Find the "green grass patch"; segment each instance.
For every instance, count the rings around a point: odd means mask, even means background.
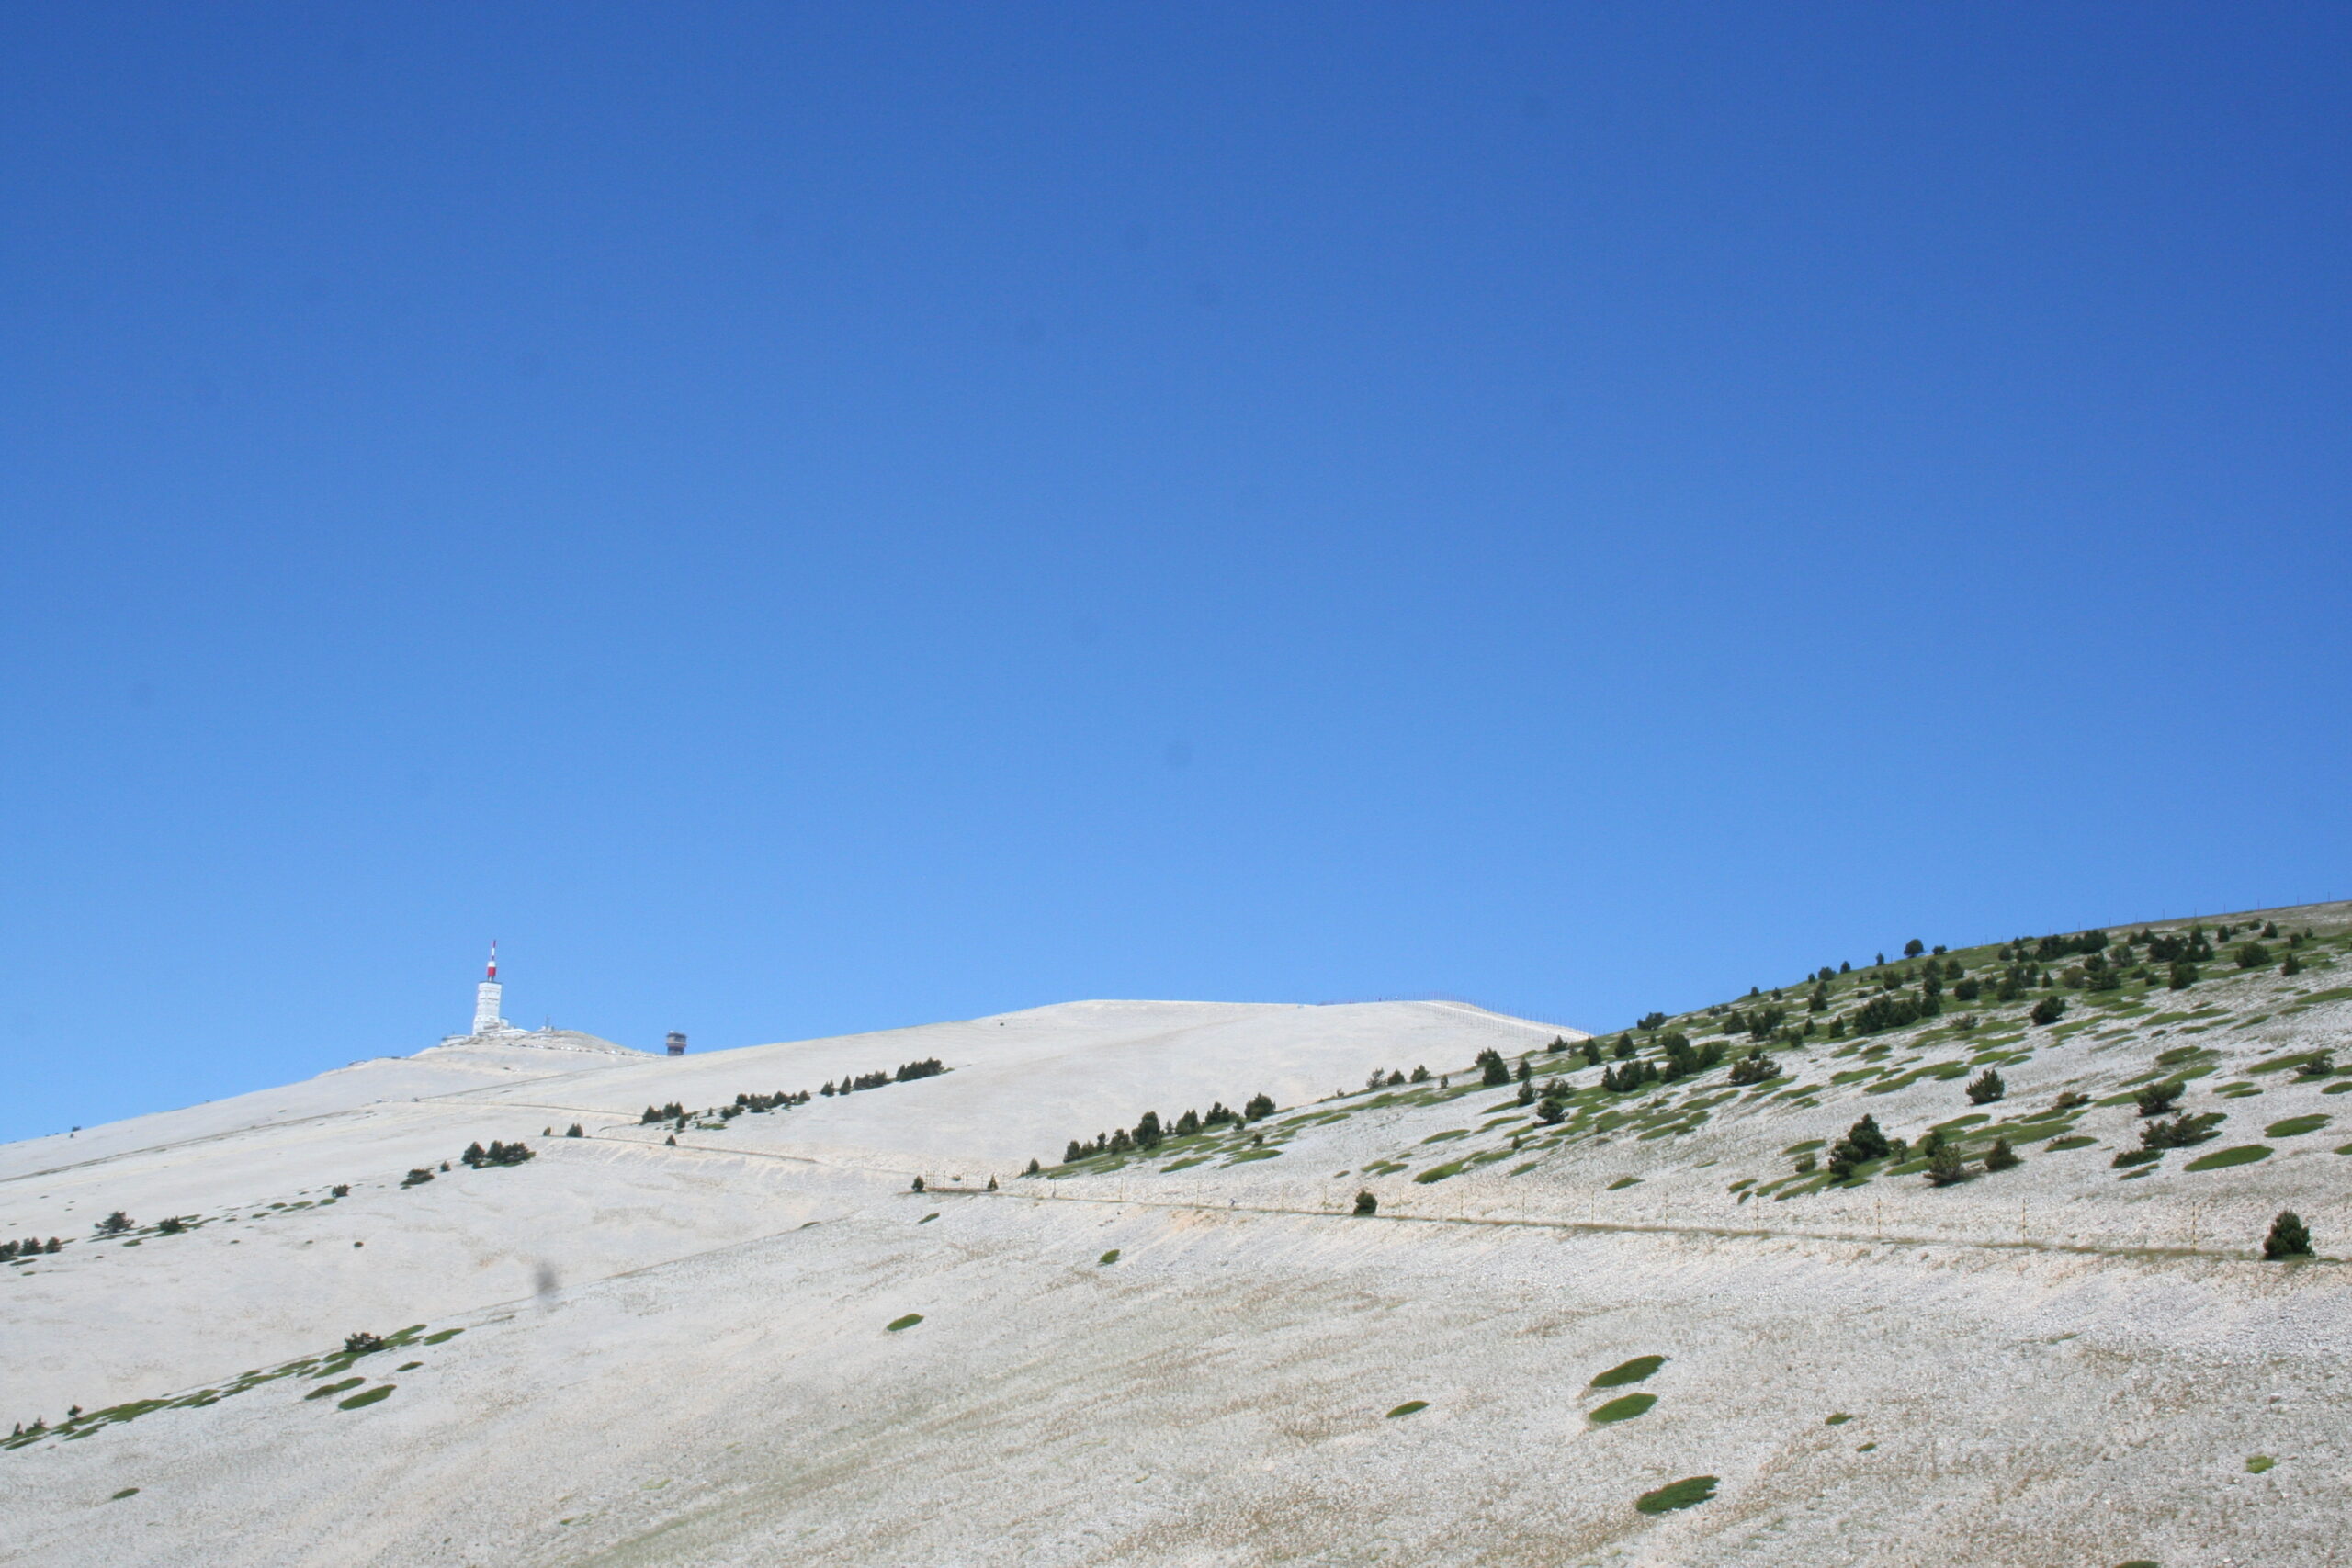
[[[445,1343],[466,1331],[462,1328],[449,1328],[424,1337],[420,1342],[426,1345],[437,1345]]]
[[[2266,1127],[2266,1137],[2290,1137],[2302,1135],[2317,1131],[2329,1123],[2332,1118],[2326,1114],[2312,1113],[2281,1120]]]
[[[1839,1411],[1832,1414],[1825,1419],[1825,1425],[1833,1427],[1848,1423],[1855,1418],[1849,1414]]]
[[[1405,1402],[1387,1412],[1385,1418],[1391,1419],[1398,1418],[1415,1414],[1427,1408],[1429,1402],[1416,1399]]]
[[[922,1216],[916,1222],[918,1225],[929,1223],[940,1217],[939,1212],[933,1212]]]
[[[1645,1355],[1623,1362],[1597,1375],[1588,1386],[1594,1389],[1614,1388],[1645,1381],[1662,1366],[1667,1358],[1661,1355]]]
[[[394,1369],[398,1371],[406,1371],[419,1369],[424,1364],[421,1361],[413,1360],[400,1365]]]
[[[2093,1137],[2082,1135],[2073,1135],[2052,1140],[2045,1147],[2049,1152],[2058,1152],[2094,1145],[2098,1140]]]
[[[1417,1184],[1427,1184],[1444,1179],[1460,1172],[1464,1167],[1465,1161],[1457,1160],[1436,1166],[1417,1174],[1413,1179]]]
[[[2233,1099],[2258,1096],[2262,1091],[2259,1087],[2252,1084],[2240,1082],[2223,1086],[2215,1091],[2217,1097]]]
[[[141,1488],[134,1486],[124,1488],[111,1495],[108,1501],[115,1501],[123,1500],[139,1494]]]
[[[1606,1190],[1613,1191],[1623,1190],[1640,1183],[1641,1179],[1631,1176],[1623,1176],[1609,1183]]]
[[[2276,1461],[2272,1456],[2258,1454],[2248,1457],[2245,1462],[2245,1470],[2250,1473],[2260,1474],[2274,1467]]]
[[[1114,1247],[1104,1252],[1098,1259],[1098,1266],[1106,1267],[1117,1263],[1122,1256],[1121,1249]]]
[[[1653,1515],[1691,1507],[1714,1497],[1719,1479],[1709,1474],[1686,1478],[1645,1494],[1636,1499],[1634,1506],[1641,1513]]]
[[[1824,1148],[1826,1145],[1826,1139],[1812,1139],[1787,1146],[1781,1152],[1786,1156],[1793,1156]]]
[[[304,1399],[316,1399],[329,1397],[343,1393],[366,1382],[366,1377],[352,1377],[317,1387],[305,1394]]]
[[[1589,1413],[1589,1420],[1597,1425],[1611,1424],[1634,1418],[1645,1413],[1657,1404],[1657,1396],[1648,1393],[1636,1393],[1613,1399]]]
[[[2183,1168],[2188,1171],[2200,1171],[2225,1168],[2257,1162],[2267,1157],[2273,1151],[2264,1145],[2248,1145],[2220,1150],[2190,1161]]]
[[[1161,1168],[1163,1173],[1172,1172],[1206,1163],[1212,1156],[1204,1154],[1189,1156],[1185,1158],[1174,1161]]]
[[[1282,1154],[1282,1150],[1275,1148],[1254,1148],[1236,1156],[1227,1162],[1228,1166],[1277,1157]]]
[[[922,1314],[908,1314],[888,1323],[886,1326],[886,1331],[894,1333],[903,1331],[918,1325],[924,1320]]]
[[[337,1408],[346,1410],[360,1408],[378,1403],[390,1396],[396,1385],[386,1383],[338,1402]]]
[[[1463,1128],[1441,1131],[1422,1139],[1421,1143],[1425,1145],[1454,1140],[1470,1135],[1471,1129]]]

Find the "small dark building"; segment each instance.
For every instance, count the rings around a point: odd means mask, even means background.
[[[687,1038],[684,1033],[678,1032],[670,1032],[666,1037],[666,1048],[668,1055],[676,1056],[684,1055],[687,1047]]]

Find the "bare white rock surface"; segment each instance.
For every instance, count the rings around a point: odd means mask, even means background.
[[[591,1039],[462,1042],[209,1106],[0,1148],[0,1235],[70,1238],[0,1274],[0,1420],[45,1429],[0,1448],[0,1560],[47,1564],[828,1564],[1687,1563],[2316,1564],[2352,1562],[2352,1299],[2341,1257],[2352,1234],[2352,1104],[2279,1059],[2352,1045],[2342,907],[2326,907],[2305,975],[2222,974],[2182,995],[2074,1004],[2067,1025],[2036,1031],[1994,1009],[1973,1036],[1938,1026],[1784,1052],[1781,1081],[1732,1091],[1720,1070],[1622,1100],[1592,1089],[1575,1031],[1443,1002],[1322,1006],[1086,1001],[991,1019],[667,1059]],[[1797,1179],[1790,1152],[1871,1114],[1898,1136],[1970,1114],[2029,1124],[2062,1092],[2103,1101],[2161,1072],[2194,1072],[2184,1109],[2226,1113],[2222,1135],[2139,1175],[2110,1161],[2138,1142],[2132,1106],[2099,1103],[2019,1146],[2023,1166],[1940,1189],[1906,1171],[1841,1189]],[[1283,1110],[1250,1128],[1057,1171],[1066,1142],[1264,1092]],[[1486,1048],[1577,1084],[1571,1121],[1551,1129],[1470,1066]],[[791,1092],[936,1055],[945,1074],[768,1112],[717,1116],[740,1093]],[[2287,1206],[2310,1221],[2322,1258],[2291,1266],[2259,1259],[2262,1230]],[[1997,1055],[2008,1096],[1979,1111],[1938,1065]],[[529,1143],[527,1164],[473,1171],[455,1156],[492,1139]],[[1645,1514],[1642,1494],[1705,1475],[1708,1501]],[[1367,1072],[1420,1066],[1452,1082],[1363,1091]],[[1596,1374],[1644,1355],[1665,1359],[1645,1381],[1594,1391]],[[2258,1162],[2190,1172],[2196,1156],[2260,1144]],[[400,1342],[352,1359],[335,1353],[363,1328]],[[697,1113],[684,1131],[639,1116],[673,1100]],[[1591,1413],[1627,1393],[1656,1403],[1614,1423]],[[120,1208],[140,1228],[102,1241],[93,1224]]]

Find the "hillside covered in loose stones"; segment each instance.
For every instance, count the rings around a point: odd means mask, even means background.
[[[1313,1007],[1116,1001],[672,1059],[581,1037],[468,1040],[218,1104],[1,1148],[1,1500],[10,1552],[34,1562],[2326,1562],[2352,1559],[2352,1465],[2332,1410],[2350,1394],[2345,1257],[2352,1229],[2352,906],[2331,905],[1844,959],[1743,997],[1593,1032],[1437,1002]]]

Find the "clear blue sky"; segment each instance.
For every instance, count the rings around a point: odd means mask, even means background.
[[[503,939],[510,1011],[650,1046],[673,1027],[711,1048],[1111,996],[1321,1000],[1439,992],[1596,1028],[1893,947],[2347,895],[2352,13],[2338,6],[401,6],[19,7],[0,62],[0,1043],[9,1064],[0,1136],[61,1130],[419,1048],[464,1023],[485,942]]]

